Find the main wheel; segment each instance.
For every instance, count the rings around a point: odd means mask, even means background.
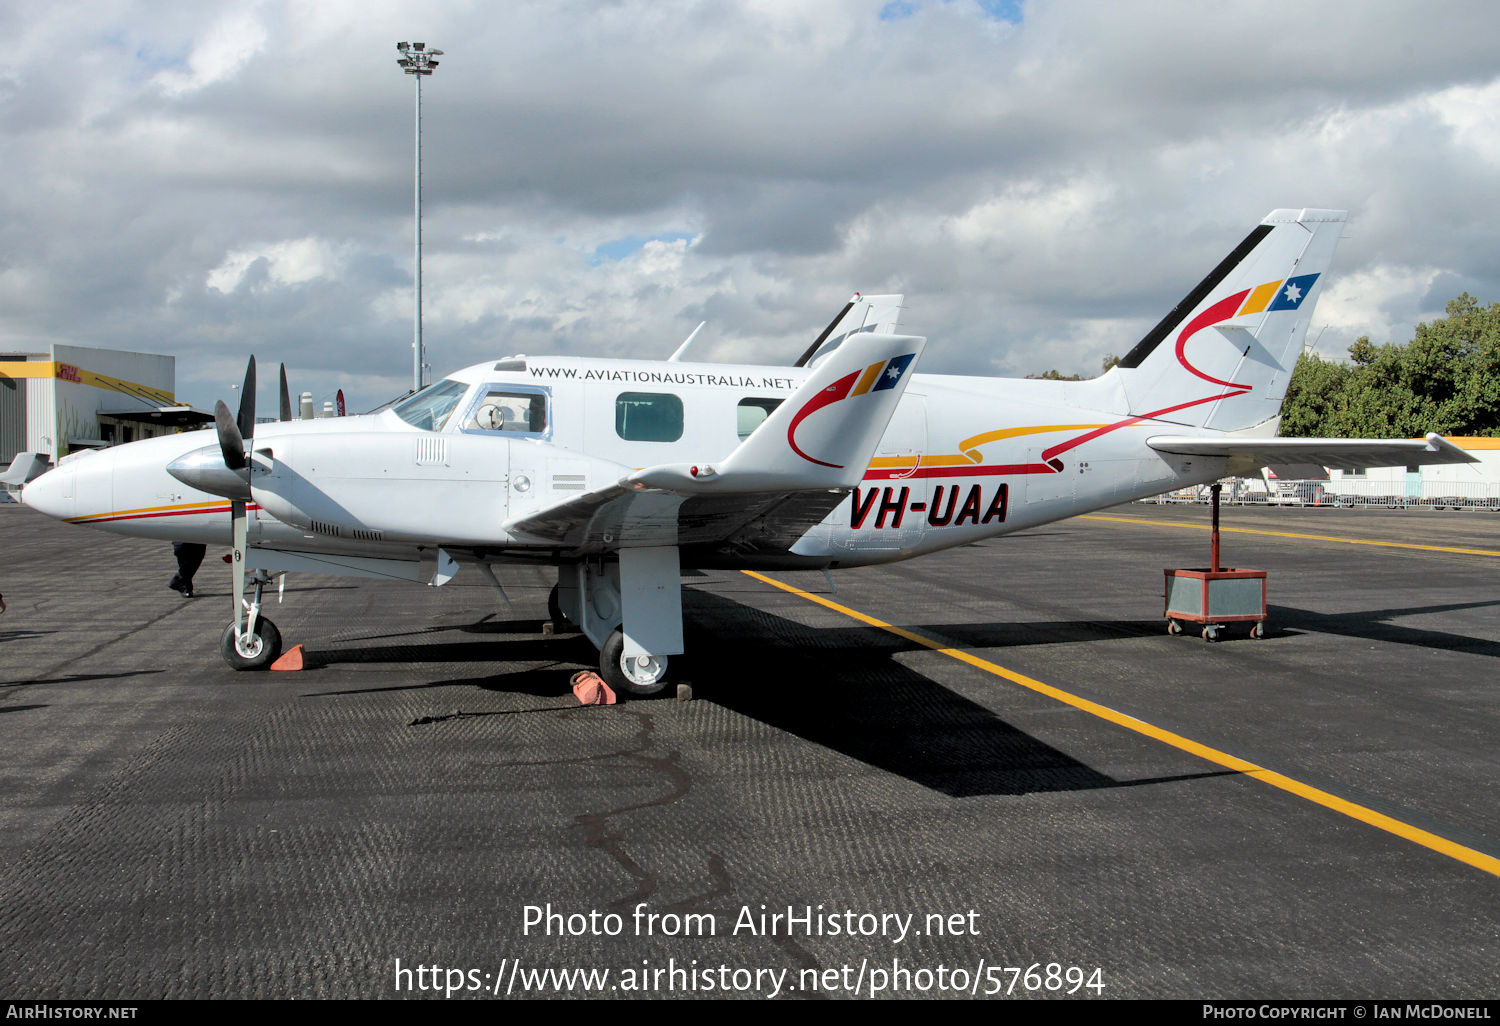
[[[1169,618],[1167,622],[1167,630],[1170,635],[1177,635],[1182,633],[1183,629],[1181,624],[1174,619]]]
[[[1205,642],[1217,642],[1219,635],[1219,628],[1215,625],[1204,626],[1202,634]]]
[[[658,693],[665,687],[668,659],[664,656],[648,656],[626,657],[624,653],[624,639],[622,630],[616,629],[608,637],[600,653],[600,671],[605,681],[615,690],[638,696],[648,696]]]
[[[1251,629],[1250,636],[1254,639],[1263,639],[1267,633],[1263,622],[1256,622]]]
[[[236,623],[232,622],[226,627],[221,639],[221,653],[227,664],[235,670],[264,670],[281,655],[282,641],[279,631],[271,621],[263,617],[257,617],[255,633],[250,636],[246,645],[246,654],[241,653],[236,644]]]

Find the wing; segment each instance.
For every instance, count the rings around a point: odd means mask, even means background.
[[[864,334],[849,339],[816,367],[799,388],[723,461],[664,465],[642,469],[605,487],[506,522],[504,528],[514,535],[584,553],[612,551],[627,547],[725,544],[739,547],[759,544],[784,548],[822,520],[859,481],[900,400],[925,340],[907,336]]]
[[[1146,441],[1152,449],[1167,454],[1227,458],[1226,472],[1230,474],[1248,474],[1272,464],[1311,464],[1348,470],[1372,467],[1472,463],[1478,460],[1436,434],[1428,434],[1425,439],[1266,438],[1178,436],[1153,436]]]

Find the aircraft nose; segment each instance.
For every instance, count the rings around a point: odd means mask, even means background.
[[[65,519],[74,515],[75,505],[75,490],[72,486],[73,468],[55,468],[25,485],[21,494],[21,501],[26,505],[56,519]]]

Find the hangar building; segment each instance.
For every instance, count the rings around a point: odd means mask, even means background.
[[[178,429],[199,427],[213,419],[211,415],[175,402],[175,357],[54,344],[47,353],[0,353],[0,470],[7,466],[19,451],[39,452],[53,462],[70,452],[170,433]]]

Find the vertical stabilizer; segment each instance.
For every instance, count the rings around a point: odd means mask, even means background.
[[[1342,210],[1274,210],[1194,289],[1121,360],[1122,381],[1131,415],[1221,431],[1240,431],[1274,423],[1304,341],[1309,321],[1346,217]]]

